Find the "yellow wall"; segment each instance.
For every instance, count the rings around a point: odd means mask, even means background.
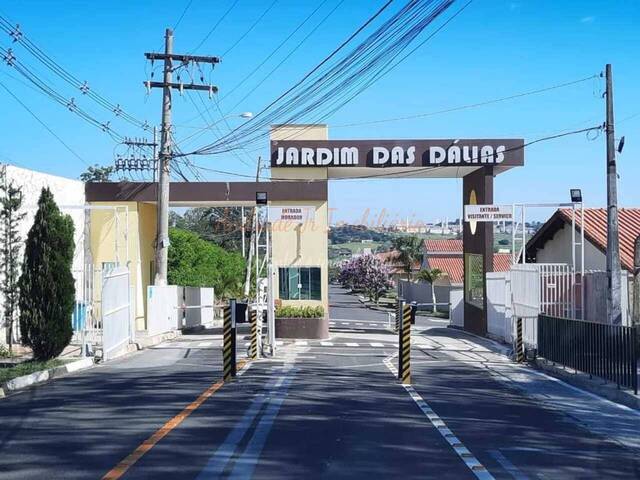
[[[154,257],[153,243],[155,238],[156,222],[156,212],[155,205],[135,202],[95,202],[90,205],[101,206],[120,207],[116,210],[110,209],[92,209],[90,215],[90,245],[92,262],[96,270],[101,269],[104,263],[119,263],[123,265],[129,265],[131,274],[131,282],[137,330],[146,330],[145,318],[146,288],[151,282],[150,274],[151,262]],[[100,295],[96,288],[93,296]]]
[[[279,297],[279,267],[321,267],[321,275],[322,301],[306,300],[288,300],[281,303],[289,305],[322,305],[328,316],[328,202],[270,202],[274,206],[286,206],[291,205],[315,207],[315,218],[313,223],[309,222],[299,226],[289,226],[285,229],[282,224],[274,223],[272,227],[272,260],[276,275],[275,296]],[[328,130],[325,125],[288,125],[272,127],[270,140],[328,140]],[[308,179],[327,180],[327,170],[324,166],[318,168],[271,168],[271,176],[274,179],[286,178],[291,179]]]

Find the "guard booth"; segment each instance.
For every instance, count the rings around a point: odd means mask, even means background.
[[[392,178],[463,178],[461,207],[467,204],[492,204],[494,177],[510,169],[524,164],[523,139],[509,139],[330,140],[327,125],[276,125],[271,130],[271,182],[175,182],[170,185],[170,205],[185,207],[210,206],[254,206],[257,192],[267,192],[271,222],[270,250],[275,298],[284,305],[322,306],[328,317],[328,237],[329,222],[328,181],[339,178],[387,179]],[[86,183],[86,200],[92,205],[117,205],[127,208],[127,261],[132,268],[131,287],[137,330],[146,330],[145,291],[152,281],[156,219],[156,184],[141,182]],[[487,330],[486,273],[493,269],[493,224],[478,222],[465,222],[463,234],[464,266],[464,329],[483,336]],[[94,264],[100,265],[114,256],[112,242],[101,241],[108,235],[113,235],[111,224],[92,211],[90,220],[91,242]]]

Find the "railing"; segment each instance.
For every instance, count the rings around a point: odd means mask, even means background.
[[[538,355],[549,361],[610,381],[620,387],[633,389],[636,395],[638,391],[638,374],[637,370],[638,358],[637,333],[635,327],[616,326],[592,322],[540,315],[538,319]]]

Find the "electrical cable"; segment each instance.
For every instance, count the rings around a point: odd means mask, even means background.
[[[11,96],[37,121],[73,155],[82,162],[88,167],[91,166],[88,162],[75,151],[45,123],[24,103],[7,87],[4,83],[0,82],[0,86]]]
[[[221,17],[208,32],[195,48],[192,49],[190,53],[197,51],[208,39],[211,35],[228,15],[234,8],[239,1],[240,0],[234,0],[230,6]]]
[[[237,41],[232,44],[229,48],[222,53],[221,57],[224,59],[242,40],[248,36],[250,32],[254,29],[267,14],[275,5],[279,0],[273,0],[269,5],[252,25],[239,37]]]

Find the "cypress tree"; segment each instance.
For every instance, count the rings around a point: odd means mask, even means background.
[[[71,217],[61,213],[49,188],[43,188],[38,203],[38,209],[25,243],[25,249],[23,270],[19,282],[20,293],[19,300],[22,344],[31,347],[35,360],[45,360],[57,357],[69,343],[73,333],[71,319],[75,296],[75,288],[72,267],[74,244],[73,238],[74,226]]]
[[[22,242],[19,233],[19,227],[26,213],[20,211],[22,204],[22,194],[21,187],[16,185],[11,181],[7,181],[5,165],[0,170],[0,228],[1,236],[0,259],[2,279],[0,283],[0,291],[3,297],[4,305],[3,314],[7,332],[7,342],[11,354],[13,343],[13,328],[18,305],[18,280],[20,268],[20,250]]]

